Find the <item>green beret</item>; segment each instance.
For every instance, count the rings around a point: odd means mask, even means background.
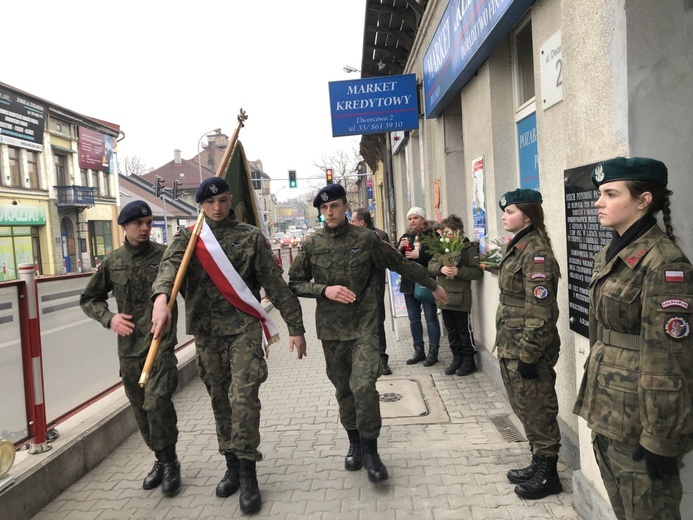
[[[227,182],[223,179],[219,177],[212,177],[204,180],[198,188],[196,195],[196,202],[201,203],[207,199],[226,192],[230,191],[230,188]]]
[[[522,203],[536,203],[540,204],[543,202],[541,193],[539,191],[530,189],[517,189],[515,190],[504,194],[499,201],[499,207],[503,210],[510,205]]]
[[[668,172],[666,166],[660,161],[654,159],[637,157],[630,158],[618,157],[599,163],[592,172],[591,179],[596,188],[603,184],[619,180],[638,180],[654,182],[666,186],[668,182]]]

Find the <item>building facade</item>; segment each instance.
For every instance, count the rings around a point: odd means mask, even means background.
[[[693,3],[687,2],[650,3],[634,0],[574,2],[555,0],[433,0],[418,2],[418,11],[402,4],[403,16],[411,15],[418,28],[414,37],[396,48],[407,51],[402,69],[392,73],[414,73],[421,86],[421,113],[419,128],[404,135],[387,134],[383,153],[375,156],[384,171],[385,191],[392,190],[395,208],[388,216],[399,234],[405,230],[407,208],[421,205],[431,219],[455,213],[463,218],[466,234],[487,248],[508,238],[501,223],[498,199],[506,192],[521,187],[541,190],[547,227],[563,272],[559,288],[561,355],[556,369],[562,435],[561,457],[574,471],[575,508],[586,518],[609,518],[611,514],[592,452],[590,430],[571,412],[589,348],[578,310],[586,306],[577,289],[589,279],[590,269],[575,270],[576,248],[591,256],[612,238],[604,229],[581,229],[577,216],[592,214],[594,193],[587,176],[592,164],[617,156],[642,156],[660,159],[668,166],[674,228],[683,250],[693,259],[693,223],[685,204],[693,195],[690,173],[693,165],[693,53],[683,50],[693,48]],[[484,370],[502,387],[494,346],[498,288],[496,274],[488,272],[474,284],[473,327]],[[684,472],[684,511],[693,503],[693,474],[687,467]],[[386,61],[387,55],[374,56],[372,47],[364,48],[363,71],[372,71],[374,60]],[[367,26],[377,11],[371,0],[366,7]],[[362,153],[377,142],[373,137],[363,136]],[[577,210],[573,193],[581,193],[588,201]]]
[[[82,115],[0,82],[0,173],[0,281],[17,279],[19,263],[34,263],[37,274],[51,275],[87,271],[113,249],[118,240],[116,223],[118,199],[117,161],[117,141],[123,137],[118,125]]]

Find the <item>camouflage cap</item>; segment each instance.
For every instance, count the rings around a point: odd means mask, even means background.
[[[638,180],[654,182],[666,186],[668,182],[668,171],[666,166],[660,161],[654,159],[638,157],[628,158],[618,157],[599,163],[592,172],[591,179],[596,188],[603,184],[619,180]]]
[[[343,198],[346,198],[346,193],[343,186],[339,184],[329,184],[321,189],[316,195],[313,202],[313,206],[316,208],[320,208],[321,205],[328,202]]]
[[[136,200],[125,205],[121,210],[118,217],[118,225],[124,225],[133,220],[151,215],[152,215],[152,211],[149,205],[145,202],[141,200]]]
[[[198,188],[196,195],[196,202],[200,203],[205,200],[216,195],[230,191],[230,188],[228,184],[224,179],[217,177],[212,177],[204,180]]]
[[[541,204],[543,201],[541,193],[539,191],[530,189],[518,189],[504,194],[499,201],[499,206],[503,211],[507,206],[520,203],[536,203]]]

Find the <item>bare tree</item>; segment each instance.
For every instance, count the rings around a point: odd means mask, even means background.
[[[149,172],[154,169],[146,166],[138,155],[130,156],[129,155],[124,158],[122,162],[119,161],[119,171],[126,176],[135,175],[139,176]]]
[[[341,149],[328,156],[322,155],[319,162],[314,162],[313,165],[320,170],[324,179],[325,171],[328,167],[333,170],[333,181],[342,185],[349,194],[355,185],[358,178],[356,174],[358,170],[358,164],[363,160],[355,146],[350,149]]]

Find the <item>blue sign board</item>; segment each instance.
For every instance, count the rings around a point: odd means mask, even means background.
[[[333,137],[353,135],[372,134],[417,129],[419,116],[416,77],[414,73],[409,75],[386,76],[356,80],[329,82],[329,90]]]
[[[530,7],[534,0],[450,0],[429,47],[425,53],[423,66],[426,118],[436,118],[452,99],[472,77],[497,45],[517,23]]]
[[[519,168],[520,174],[520,187],[524,189],[530,189],[539,190],[539,176],[538,153],[537,137],[536,118],[536,111],[517,123],[518,143]]]

